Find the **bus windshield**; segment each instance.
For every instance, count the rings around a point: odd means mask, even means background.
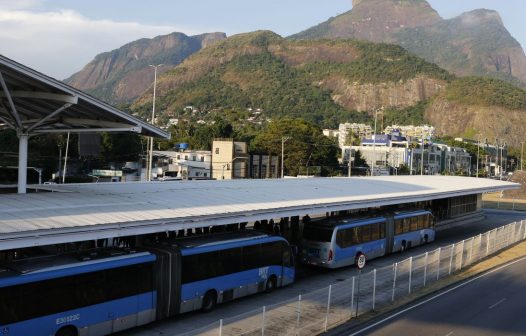
[[[308,240],[314,241],[327,242],[331,242],[332,238],[333,230],[329,228],[325,228],[317,227],[306,225],[303,232],[303,237]]]

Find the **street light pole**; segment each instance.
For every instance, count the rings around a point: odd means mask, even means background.
[[[155,126],[155,117],[156,95],[156,91],[157,71],[158,67],[162,66],[164,64],[160,64],[156,65],[149,65],[149,66],[154,68],[154,81],[153,100],[152,113],[151,124]],[[149,146],[148,151],[149,149],[148,158],[148,166],[147,173],[148,175],[146,180],[151,182],[152,171],[153,149],[153,137],[149,137],[148,142]]]

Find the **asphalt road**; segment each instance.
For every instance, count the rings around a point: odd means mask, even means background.
[[[429,336],[433,335],[448,336],[460,335],[471,336],[526,335],[526,320],[524,316],[526,309],[526,258],[517,261],[494,270],[445,290],[389,316],[384,316],[378,321],[373,321],[367,326],[363,326],[358,330],[350,330],[339,333],[339,335],[372,335],[376,336],[387,335],[424,335]]]
[[[333,270],[322,269],[314,267],[299,267],[298,272],[298,279],[293,285],[280,289],[268,294],[258,294],[220,305],[212,312],[206,314],[195,312],[185,314],[137,328],[115,335],[148,336],[175,335],[187,332],[211,324],[216,324],[221,319],[228,320],[238,315],[259,309],[263,306],[270,306],[286,300],[297,298],[299,294],[305,294],[355,276],[358,272],[355,267],[349,267]],[[448,245],[510,223],[526,219],[526,212],[491,210],[485,210],[487,218],[481,221],[453,228],[438,232],[435,241],[429,244],[410,249],[402,254],[396,253],[389,256],[372,260],[367,265],[367,270],[384,267],[407,258],[413,255],[417,255],[434,250],[439,247]]]

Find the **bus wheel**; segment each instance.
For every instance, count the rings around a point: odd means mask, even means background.
[[[424,243],[427,244],[429,239],[428,235],[426,234],[424,237]]]
[[[265,292],[269,293],[273,291],[277,286],[277,281],[276,276],[273,275],[267,280],[265,288]]]
[[[73,326],[66,326],[57,331],[58,332],[54,335],[57,336],[78,336],[78,332],[77,329]]]
[[[366,258],[365,254],[361,253],[358,253],[356,257],[355,263],[358,269],[363,269],[365,266],[366,262]]]
[[[400,252],[404,252],[406,249],[406,241],[404,241],[406,240],[402,241],[401,245]]]
[[[205,295],[203,299],[202,306],[201,310],[204,312],[208,312],[212,311],[215,307],[217,303],[217,295],[215,291],[211,290],[205,294]]]

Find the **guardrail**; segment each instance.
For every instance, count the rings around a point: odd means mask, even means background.
[[[321,289],[299,296],[295,299],[282,302],[227,319],[223,319],[214,323],[181,335],[188,336],[201,335],[228,336],[255,335],[315,335],[326,331],[351,319],[394,303],[406,297],[415,291],[426,287],[518,242],[526,239],[526,220],[509,224],[447,246],[406,259],[391,266],[376,269],[353,277]]]

